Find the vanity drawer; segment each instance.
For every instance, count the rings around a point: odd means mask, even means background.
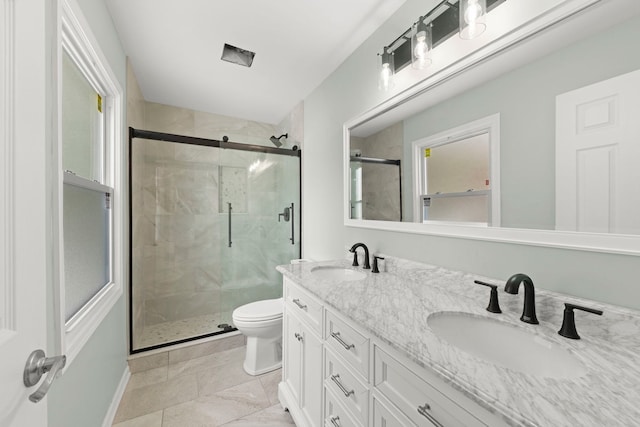
[[[327,311],[326,316],[325,341],[329,347],[336,353],[340,355],[355,371],[361,374],[366,381],[368,381],[369,375],[369,354],[370,340],[331,312]]]
[[[330,350],[325,349],[325,377],[324,381],[325,387],[331,391],[347,410],[364,425],[367,425],[369,402],[369,393],[368,386],[363,384],[346,366],[337,356],[333,354]]]
[[[372,427],[415,427],[416,425],[407,418],[392,405],[388,405],[381,402],[381,400],[374,395],[373,398],[373,418]]]
[[[457,426],[461,427],[486,426],[483,423],[422,379],[418,375],[376,346],[374,352],[374,387],[380,392],[415,424],[420,425],[431,425],[453,427]]]
[[[323,307],[321,303],[298,286],[285,278],[285,283],[286,287],[285,292],[285,299],[288,309],[295,313],[303,321],[315,332],[321,335],[322,333],[322,315]]]
[[[324,427],[363,427],[363,425],[353,417],[351,415],[341,404],[339,399],[330,390],[325,387],[324,391],[325,393],[325,410]]]

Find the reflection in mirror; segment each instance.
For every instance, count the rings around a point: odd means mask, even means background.
[[[418,201],[415,214],[416,222],[429,223],[453,222],[466,225],[500,226],[499,146],[500,142],[500,117],[496,114],[452,129],[448,129],[438,134],[412,142],[413,164],[415,168],[415,185],[412,198]]]
[[[562,24],[548,32],[543,32],[475,67],[471,67],[417,96],[405,97],[404,101],[358,120],[352,120],[344,142],[351,145],[345,151],[359,149],[364,157],[368,149],[366,140],[392,127],[397,138],[377,141],[375,157],[401,160],[401,185],[393,185],[403,191],[393,200],[402,200],[405,222],[423,222],[425,196],[431,196],[427,219],[435,219],[437,202],[432,195],[440,190],[415,188],[419,180],[412,179],[418,166],[413,161],[412,143],[491,115],[500,114],[500,181],[490,179],[488,187],[474,184],[469,188],[495,191],[496,184],[500,189],[499,223],[493,217],[485,221],[495,226],[524,229],[585,231],[624,234],[640,234],[640,202],[630,197],[633,192],[619,183],[640,183],[640,168],[625,167],[624,174],[613,178],[611,166],[627,159],[629,164],[640,163],[640,144],[632,144],[624,155],[621,148],[612,148],[615,140],[639,141],[638,108],[630,100],[640,100],[640,82],[622,84],[617,91],[600,92],[588,100],[591,106],[587,110],[578,99],[569,109],[578,113],[568,119],[556,102],[574,91],[587,92],[596,83],[609,87],[609,80],[640,70],[640,55],[630,54],[637,50],[636,42],[640,37],[640,6],[628,7],[624,13],[614,13],[603,3],[597,13],[584,14],[592,25],[578,24],[580,17],[568,25]],[[564,129],[578,129],[575,120],[586,123],[582,136],[588,136],[568,155],[556,154]],[[572,186],[573,218],[568,225],[559,223],[561,205],[571,199],[560,194],[562,185]],[[361,204],[365,207],[376,194],[363,183]],[[582,229],[578,223],[588,214],[597,219],[597,225]],[[399,222],[397,211],[388,213],[378,212],[375,218]],[[627,132],[616,136],[604,133],[606,126]],[[627,222],[624,228],[612,226],[619,216]],[[592,172],[584,173],[585,164],[596,169]],[[362,215],[350,217],[368,219],[363,209]],[[621,201],[614,207],[607,200]],[[557,34],[572,40],[565,43]],[[397,110],[409,111],[399,117]],[[384,200],[392,200],[387,193]],[[625,213],[622,217],[613,211]],[[443,218],[453,218],[450,213]]]
[[[402,206],[402,169],[401,160],[403,148],[402,124],[398,123],[366,137],[358,137],[356,133],[351,133],[350,154],[351,187],[350,200],[351,218],[356,219],[394,221],[402,221],[403,217]]]
[[[490,191],[489,139],[488,132],[478,135],[447,143],[422,149],[421,176],[425,179],[421,182],[425,191],[421,196],[423,211],[422,222],[433,221],[448,221],[480,223],[485,225],[489,224],[490,210]]]

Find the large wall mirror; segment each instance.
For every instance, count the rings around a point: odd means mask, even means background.
[[[585,1],[571,1],[573,8],[537,18],[520,27],[507,42],[485,47],[482,55],[465,57],[371,110],[345,124],[344,150],[345,192],[345,225],[350,226],[535,244],[640,255],[640,123],[640,57],[637,53],[637,42],[640,38],[640,3],[636,0]],[[478,166],[472,184],[449,190],[455,197],[442,197],[439,190],[425,190],[424,157],[434,158],[446,150],[426,147],[424,143],[482,119],[498,116],[498,156],[487,144],[459,152],[468,153],[460,170],[469,170],[469,165],[489,161],[490,167]],[[461,210],[456,203],[470,203],[474,197],[479,201],[481,209],[487,209],[487,199],[494,196],[494,213],[476,220],[449,220],[446,214],[433,221],[433,202],[454,206],[451,211]]]

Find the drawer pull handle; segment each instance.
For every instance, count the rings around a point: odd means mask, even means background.
[[[330,419],[331,423],[336,427],[340,427],[341,425],[339,421],[339,416],[332,416]]]
[[[293,303],[297,305],[300,309],[306,310],[307,309],[307,305],[301,303],[299,299],[295,298],[297,299],[293,299]]]
[[[426,403],[422,406],[418,406],[417,410],[419,414],[423,416],[436,426],[439,427],[443,427],[443,425],[439,422],[430,414],[431,413],[426,412],[431,410],[430,404]]]
[[[355,394],[355,390],[350,390],[350,391],[346,389],[339,379],[341,377],[337,374],[331,376],[332,381],[337,385],[344,394],[347,398],[348,397],[353,394]]]
[[[302,342],[304,339],[302,335],[296,332],[297,333],[294,333],[295,338],[300,342]]]
[[[353,344],[348,344],[340,337],[340,333],[338,332],[333,332],[332,331],[331,336],[339,342],[346,350],[350,350],[351,348],[355,348],[355,345]]]

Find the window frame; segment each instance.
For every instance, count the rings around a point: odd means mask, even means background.
[[[56,110],[57,123],[55,147],[57,165],[52,172],[57,182],[54,197],[54,276],[57,280],[54,286],[56,329],[56,351],[67,355],[67,366],[69,366],[123,294],[124,282],[124,213],[123,180],[124,175],[123,128],[124,92],[94,36],[78,5],[72,0],[63,0],[59,5],[58,38],[54,47],[57,74],[56,93]],[[63,191],[65,183],[95,191],[102,191],[110,193],[111,224],[110,247],[111,268],[110,281],[104,286],[77,312],[66,322],[65,297]],[[91,85],[102,98],[103,118],[103,135],[101,151],[103,158],[99,182],[65,173],[62,164],[62,58],[65,51]]]
[[[492,115],[416,140],[412,142],[413,174],[413,190],[414,222],[429,224],[440,224],[478,226],[485,227],[489,226],[499,227],[501,223],[500,210],[500,113]],[[489,202],[489,223],[433,220],[423,221],[423,197],[428,196],[425,186],[426,180],[425,163],[423,153],[426,148],[431,148],[473,137],[484,133],[488,134],[490,150],[489,163],[491,188]],[[468,195],[481,195],[482,191],[474,191]]]

